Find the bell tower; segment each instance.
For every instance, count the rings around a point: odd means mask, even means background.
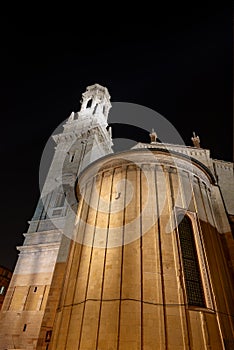
[[[105,120],[107,120],[109,111],[111,107],[110,98],[107,88],[103,87],[102,86],[98,84],[93,84],[95,85],[89,86],[88,86],[86,90],[87,91],[82,94],[81,108],[81,112],[87,114],[91,111],[93,115],[100,115],[104,116]]]
[[[64,269],[70,245],[70,239],[63,235],[65,223],[69,222],[68,215],[72,221],[73,206],[77,205],[73,189],[78,174],[88,165],[97,159],[113,152],[112,147],[111,131],[107,122],[109,111],[111,107],[110,96],[106,88],[97,84],[88,87],[82,95],[81,108],[79,112],[72,112],[63,126],[63,132],[52,137],[56,144],[52,162],[46,178],[38,204],[25,236],[24,244],[18,248],[19,256],[1,312],[0,320],[2,325],[0,331],[0,349],[12,349],[16,348],[33,350],[37,348],[38,338],[42,349],[46,349],[50,335],[50,328],[53,322],[53,314],[56,308],[60,293],[60,289],[63,279]],[[50,308],[46,307],[48,299],[50,297]],[[40,335],[40,329],[44,330]]]

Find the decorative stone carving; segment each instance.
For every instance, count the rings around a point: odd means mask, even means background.
[[[157,135],[155,131],[154,132],[154,128],[152,128],[152,130],[150,134],[149,135],[151,140],[151,144],[155,144],[157,139]]]
[[[191,137],[191,139],[193,143],[194,147],[199,148],[200,148],[200,140],[199,136],[194,133],[196,132],[193,132],[193,137]]]

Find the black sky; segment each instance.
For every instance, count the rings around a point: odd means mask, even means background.
[[[89,84],[98,83],[107,87],[113,102],[129,102],[139,104],[153,109],[169,120],[179,132],[187,145],[191,145],[191,137],[194,130],[199,134],[202,147],[210,149],[212,158],[232,161],[233,116],[232,97],[233,93],[232,78],[232,7],[219,4],[219,7],[185,9],[185,12],[178,11],[157,11],[154,16],[141,22],[139,17],[134,23],[127,19],[117,18],[100,24],[100,20],[79,23],[80,14],[77,22],[67,19],[62,30],[57,30],[53,23],[48,30],[43,29],[43,18],[38,18],[35,24],[33,17],[28,23],[13,20],[10,15],[3,18],[1,40],[1,138],[1,183],[2,187],[1,214],[1,237],[0,264],[12,269],[18,256],[15,246],[23,243],[22,233],[27,231],[27,221],[31,219],[39,196],[38,178],[41,155],[47,140],[55,128],[68,117],[71,112],[79,110],[81,94]],[[125,128],[113,128],[114,137],[126,136],[123,129]],[[136,135],[137,141],[145,141],[145,133]]]

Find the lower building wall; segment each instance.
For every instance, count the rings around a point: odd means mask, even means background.
[[[56,264],[52,281],[48,297],[47,305],[45,311],[44,316],[42,321],[36,349],[39,350],[46,350],[48,349],[51,338],[55,315],[57,310],[61,292],[63,281],[64,283],[64,274],[66,262],[56,263]]]
[[[31,350],[36,349],[36,345],[41,325],[41,322],[44,314],[50,286],[51,277],[51,273],[40,273],[42,274],[20,275],[14,274],[11,281],[0,315],[0,322],[1,326],[0,331],[0,350],[11,349],[24,349]]]
[[[1,320],[1,337],[0,339],[1,349],[18,349],[31,350],[36,349],[36,345],[40,328],[41,323],[44,311],[24,311],[20,312],[14,311],[7,311],[2,313]]]

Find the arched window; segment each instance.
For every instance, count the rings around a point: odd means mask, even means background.
[[[198,259],[194,237],[193,229],[191,221],[189,217],[185,215],[183,218],[180,216],[178,217],[179,221],[178,229],[179,233],[180,246],[182,255],[183,266],[185,282],[186,289],[187,299],[189,305],[196,306],[205,307],[205,300]]]
[[[92,99],[91,99],[89,100],[88,100],[87,104],[87,108],[90,108],[92,105]]]

